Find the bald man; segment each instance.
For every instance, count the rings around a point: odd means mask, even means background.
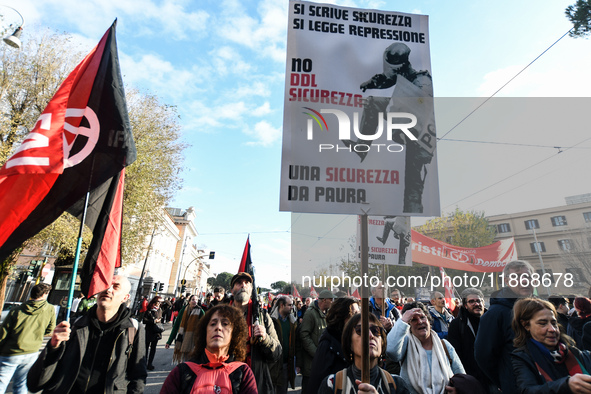
[[[97,303],[86,315],[76,320],[71,328],[67,321],[61,322],[55,329],[50,340],[29,372],[27,384],[30,392],[42,391],[46,393],[112,393],[116,392],[143,393],[147,374],[145,355],[145,343],[143,326],[138,324],[136,320],[131,318],[131,312],[126,305],[131,287],[130,282],[123,276],[115,275],[110,287],[97,295]]]

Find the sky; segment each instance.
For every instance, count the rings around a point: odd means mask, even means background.
[[[169,206],[196,209],[197,248],[217,252],[211,271],[235,273],[249,233],[258,286],[281,280],[289,282],[292,278],[292,257],[292,239],[305,260],[327,267],[350,253],[350,238],[355,232],[355,216],[279,213],[279,195],[288,0],[197,0],[162,1],[140,0],[83,2],[71,0],[8,0],[3,3],[18,9],[27,21],[21,39],[25,42],[28,32],[46,29],[71,33],[84,52],[90,51],[115,19],[122,74],[126,86],[159,96],[162,102],[178,108],[184,141],[189,143],[182,172],[183,186]],[[493,118],[484,105],[439,142],[437,156],[442,213],[458,208],[480,210],[489,215],[563,205],[565,196],[591,192],[585,175],[590,168],[587,113],[584,99],[591,91],[591,43],[586,39],[565,37],[540,57],[542,53],[571,28],[563,11],[573,0],[511,1],[501,0],[492,4],[472,1],[326,1],[336,5],[429,15],[431,64],[435,96],[441,99],[444,110],[438,111],[438,136],[445,134],[473,110],[475,101],[459,99],[465,97],[488,98],[530,63],[535,61],[498,93],[496,97],[572,97],[563,111],[552,110],[530,113],[525,117],[540,124],[513,128],[509,117],[502,128],[490,127]],[[5,23],[18,19],[11,10],[0,7],[5,14]],[[513,144],[482,144],[452,140],[473,140]],[[413,225],[424,222],[424,218],[413,218]],[[577,118],[571,125],[562,121]],[[534,147],[522,144],[551,146]]]

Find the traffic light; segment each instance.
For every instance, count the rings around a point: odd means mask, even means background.
[[[153,286],[153,290],[154,292],[158,291],[159,286],[160,282],[156,282],[156,284],[155,282]]]
[[[31,260],[29,266],[27,270],[27,275],[32,277],[36,277],[38,275],[40,266],[41,265],[41,261],[39,261]]]
[[[186,287],[187,286],[183,285],[181,287],[181,293],[184,293],[186,291]]]
[[[162,282],[161,284],[159,281],[159,285],[158,290],[159,292],[163,292],[164,288],[164,283]]]
[[[209,254],[209,259],[214,259],[215,257],[215,251],[211,251]]]

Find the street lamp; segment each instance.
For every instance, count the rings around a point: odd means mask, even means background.
[[[196,261],[201,259],[206,256],[209,256],[209,259],[213,259],[215,255],[215,252],[210,252],[198,256],[186,265],[185,270],[183,276],[182,282],[180,283],[186,283],[185,279],[187,271],[190,265]]]
[[[12,35],[6,36],[3,40],[6,44],[12,47],[19,49],[21,48],[21,45],[20,36],[22,32],[25,21],[24,17],[16,9],[10,6],[1,4],[3,5],[2,6],[9,8],[16,12],[20,17],[22,21],[22,22],[16,29],[13,33]]]

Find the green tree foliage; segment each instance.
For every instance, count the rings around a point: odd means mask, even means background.
[[[273,290],[282,291],[284,290],[286,286],[290,286],[289,283],[288,283],[284,281],[279,281],[275,282],[270,284],[272,285],[270,285]]]
[[[227,272],[223,272],[214,277],[210,277],[207,279],[207,283],[213,288],[218,287],[222,287],[228,292],[232,291],[231,290],[231,279],[235,275]]]
[[[460,247],[471,248],[487,246],[493,243],[496,235],[496,228],[490,225],[484,213],[479,211],[466,211],[466,213],[457,207],[454,212],[447,215],[433,219],[421,226],[415,228],[416,231],[432,238]],[[449,269],[445,269],[446,275],[452,277],[465,275],[466,271]],[[430,267],[432,275],[439,275],[439,271]],[[459,294],[464,288],[456,288]],[[488,289],[482,289],[486,294]],[[472,271],[467,274],[473,275]]]
[[[589,35],[591,32],[591,0],[577,0],[575,4],[567,7],[565,11],[566,16],[573,25],[573,29],[568,33],[572,37],[583,37]]]
[[[430,220],[422,226],[415,228],[416,231],[435,239],[460,247],[480,247],[489,245],[493,243],[496,233],[495,228],[490,225],[483,212],[473,211],[464,212],[458,208],[454,212],[445,217],[440,217]]]
[[[177,174],[182,165],[183,159],[182,151],[188,146],[180,141],[181,131],[178,121],[179,118],[175,107],[162,104],[156,96],[142,94],[135,90],[129,90],[126,94],[131,125],[137,150],[137,160],[130,166],[126,168],[126,185],[124,193],[124,236],[122,244],[123,261],[129,263],[135,261],[140,257],[145,246],[144,241],[152,233],[152,228],[144,223],[154,223],[158,221],[158,214],[180,188],[181,181]]]

